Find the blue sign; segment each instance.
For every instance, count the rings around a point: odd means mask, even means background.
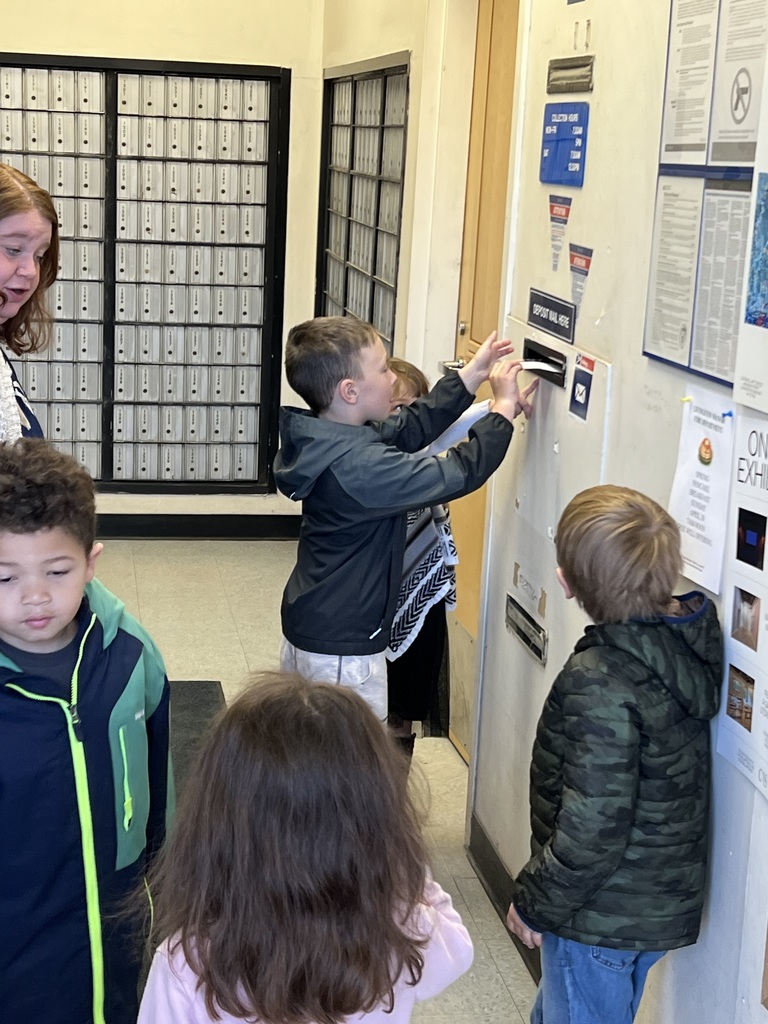
[[[542,183],[579,187],[583,186],[588,130],[589,106],[587,102],[545,104],[540,172],[539,178]]]
[[[583,420],[587,419],[594,368],[594,359],[578,352],[576,359],[576,363],[573,380],[569,408],[570,412]]]
[[[574,344],[574,336],[576,316],[576,308],[574,304],[532,288],[529,291],[528,323],[571,344]]]

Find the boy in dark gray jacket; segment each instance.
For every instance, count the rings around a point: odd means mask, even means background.
[[[671,595],[682,567],[678,526],[665,510],[646,496],[627,488],[604,485],[581,492],[567,505],[556,530],[558,577],[568,598],[575,597],[596,624],[588,627],[554,683],[539,720],[530,773],[532,856],[514,882],[506,924],[528,947],[541,946],[542,977],[530,1024],[578,1020],[580,1024],[632,1024],[649,969],[666,951],[695,943],[699,932],[706,876],[710,777],[710,722],[718,708],[722,663],[722,639],[714,605],[698,591],[676,598]]]
[[[310,410],[282,407],[280,415],[281,447],[273,464],[277,486],[289,497],[303,502],[297,564],[285,588],[281,609],[283,636],[281,667],[316,680],[353,686],[364,697],[382,721],[387,717],[386,650],[399,589],[408,510],[449,501],[479,488],[501,463],[512,435],[512,420],[521,412],[530,415],[530,397],[538,381],[520,394],[516,380],[521,364],[498,361],[513,350],[510,342],[489,336],[466,367],[446,375],[428,395],[390,417],[393,381],[382,339],[370,324],[348,317],[326,317],[303,322],[290,330],[285,354],[288,384],[305,400]],[[441,457],[422,458],[414,455],[448,428],[472,402],[477,388],[489,378],[495,396],[489,412],[470,429],[469,439]]]

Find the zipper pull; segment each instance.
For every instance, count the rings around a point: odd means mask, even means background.
[[[69,711],[71,718],[74,733],[76,738],[79,742],[83,742],[82,725],[78,710],[77,704],[69,704]]]

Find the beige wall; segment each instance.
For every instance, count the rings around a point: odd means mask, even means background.
[[[227,3],[212,3],[208,0],[137,0],[128,7],[107,3],[88,3],[78,0],[66,4],[59,0],[37,0],[33,12],[23,6],[3,5],[3,47],[5,51],[190,61],[259,63],[294,67],[296,75],[316,74],[322,37],[322,5],[308,0],[281,0],[279,5],[263,0],[231,0]]]

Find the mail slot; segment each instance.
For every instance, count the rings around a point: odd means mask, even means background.
[[[530,338],[524,338],[523,361],[529,360],[544,364],[544,367],[530,368],[530,372],[564,389],[566,385],[567,363],[567,356]]]
[[[506,599],[506,613],[505,620],[507,628],[511,630],[542,666],[546,664],[548,648],[548,635],[547,630],[533,619],[531,615],[508,593]]]

